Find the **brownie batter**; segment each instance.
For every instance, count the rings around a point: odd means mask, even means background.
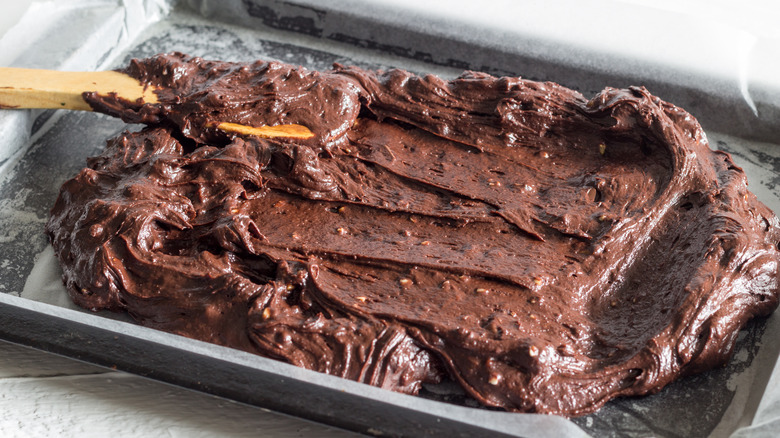
[[[159,104],[122,101],[113,96],[86,95],[93,108],[148,127],[119,135],[73,179],[64,184],[46,229],[64,268],[64,282],[76,303],[90,309],[125,310],[143,325],[252,352],[314,370],[412,394],[424,383],[451,378],[482,404],[517,411],[575,416],[593,412],[614,396],[655,393],[677,377],[722,365],[731,355],[739,329],[753,316],[769,314],[778,304],[778,218],[747,190],[745,174],[726,153],[711,150],[698,123],[688,113],[649,94],[644,88],[606,89],[591,100],[560,85],[468,72],[453,81],[399,70],[371,71],[337,65],[330,71],[318,72],[276,62],[225,63],[169,54],[132,62],[125,72],[158,89]],[[316,134],[310,141],[231,137],[213,128],[216,121],[256,126],[295,123],[309,127]]]

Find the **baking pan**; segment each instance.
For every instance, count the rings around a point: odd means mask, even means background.
[[[86,312],[70,305],[60,281],[58,267],[42,229],[61,184],[84,167],[86,157],[97,154],[107,139],[124,129],[139,129],[99,114],[44,111],[0,115],[0,131],[6,144],[0,146],[0,250],[4,255],[0,275],[0,337],[40,349],[367,434],[387,436],[632,436],[726,436],[739,427],[750,424],[774,367],[780,346],[772,341],[780,333],[778,317],[753,321],[740,335],[734,357],[725,367],[675,382],[654,396],[613,400],[595,414],[571,420],[553,416],[509,413],[482,408],[452,385],[426,386],[421,396],[412,397],[305,370],[253,355],[137,326],[122,315]],[[138,1],[78,2],[48,24],[88,30],[50,44],[61,44],[59,64],[47,65],[46,52],[36,55],[35,47],[14,61],[17,66],[77,69],[91,69],[123,66],[130,59],[176,50],[208,58],[238,61],[273,59],[323,70],[335,62],[373,68],[398,67],[452,77],[465,68],[560,82],[591,96],[606,86],[647,85],[653,93],[682,106],[700,118],[709,135],[712,147],[729,151],[748,174],[753,192],[775,211],[780,211],[780,152],[775,135],[780,118],[769,117],[776,109],[771,88],[758,93],[752,103],[762,109],[762,117],[755,116],[739,90],[722,81],[703,78],[698,82],[669,75],[648,75],[639,61],[617,70],[593,69],[547,42],[551,54],[532,52],[519,36],[492,31],[472,39],[467,27],[453,30],[451,23],[409,12],[405,15],[381,5],[361,10],[354,2],[339,1],[321,5],[314,2],[244,0],[226,1],[194,0],[176,4]],[[39,30],[41,40],[48,36],[46,28]],[[81,22],[66,18],[75,12]]]

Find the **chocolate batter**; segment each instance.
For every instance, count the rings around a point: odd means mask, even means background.
[[[745,175],[726,153],[712,151],[693,116],[639,88],[605,90],[591,100],[559,85],[469,72],[452,81],[395,70],[369,71],[336,65],[331,71],[317,72],[276,62],[226,63],[170,54],[133,62],[125,72],[159,89],[160,104],[144,105],[93,94],[86,97],[95,109],[150,125],[139,132],[123,132],[77,176],[64,184],[46,229],[64,268],[64,282],[76,303],[91,309],[125,310],[143,325],[256,353],[307,368],[407,393],[418,393],[422,383],[452,378],[481,403],[510,410],[575,416],[592,412],[615,396],[654,393],[679,376],[719,366],[730,357],[739,330],[753,316],[769,314],[778,304],[778,218],[747,190]],[[255,125],[296,123],[308,126],[316,135],[305,141],[230,138],[212,127],[215,121]]]

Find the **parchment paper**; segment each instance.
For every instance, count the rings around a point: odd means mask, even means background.
[[[0,40],[0,65],[89,71],[122,66],[131,58],[176,50],[208,58],[241,61],[266,58],[323,70],[335,62],[370,67],[398,67],[452,77],[465,68],[551,80],[582,90],[588,97],[605,86],[656,84],[661,91],[649,89],[674,103],[689,102],[685,109],[711,114],[709,95],[716,109],[733,108],[733,124],[727,116],[705,118],[712,148],[730,151],[748,175],[752,191],[775,212],[780,212],[780,147],[771,135],[772,98],[780,87],[749,56],[733,75],[724,67],[698,87],[691,78],[702,77],[701,72],[657,59],[637,59],[614,70],[604,67],[629,54],[601,47],[597,37],[576,47],[551,35],[547,27],[513,32],[505,16],[498,27],[490,27],[476,16],[469,18],[449,12],[437,16],[431,7],[375,0],[358,9],[353,1],[337,1],[325,6],[303,1],[229,1],[193,0],[186,2],[194,11],[165,0],[75,0],[35,3],[19,25]],[[42,230],[61,183],[83,167],[86,157],[98,153],[107,138],[128,127],[120,121],[92,113],[5,111],[0,114],[0,249],[0,291],[72,308],[59,278],[59,268]],[[734,357],[726,367],[678,381],[654,396],[615,400],[595,414],[571,421],[593,436],[767,436],[780,426],[780,367],[776,366],[780,341],[780,319],[776,316],[756,321],[740,334]],[[428,388],[424,396],[435,399],[449,399],[478,411],[476,404],[450,388]],[[517,432],[529,436],[572,435],[572,427],[538,429],[538,423],[529,416],[529,429]],[[652,20],[675,21],[691,11],[655,9]],[[743,38],[750,33],[713,19],[704,24]],[[620,14],[647,12],[647,6],[620,1]],[[556,10],[581,15],[577,2],[555,2]],[[757,136],[774,142],[747,141],[745,132],[753,123]],[[707,47],[707,34],[690,43],[695,47]],[[470,56],[481,45],[486,47],[481,57]],[[528,12],[543,14],[534,1]],[[432,37],[420,43],[419,36],[428,32]],[[764,40],[773,36],[761,35],[749,41]],[[504,57],[490,60],[485,53]],[[402,35],[389,33],[395,27]]]

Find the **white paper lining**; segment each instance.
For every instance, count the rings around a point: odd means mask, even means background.
[[[164,0],[84,0],[67,2],[35,2],[16,27],[10,30],[0,42],[0,65],[76,70],[104,69],[113,62],[153,23],[165,18],[171,9],[171,3]],[[733,434],[740,437],[756,437],[767,436],[780,425],[780,367],[776,367],[777,348],[764,344],[755,365],[729,380],[736,396],[712,436],[729,436],[736,428],[743,427]],[[779,36],[775,33],[749,32],[743,25],[732,33],[726,51],[732,56],[716,69],[717,73],[737,83],[745,104],[755,106],[750,90],[754,82],[773,89],[778,88],[778,76],[766,74],[776,65],[765,59],[778,46],[765,44]],[[750,151],[765,151],[771,154],[776,145],[751,143],[737,138],[710,134],[714,148],[719,140],[744,153],[736,158],[750,176],[752,190],[775,211],[780,211],[780,203],[772,185],[763,183],[774,175],[760,164],[761,156],[748,156]],[[59,269],[52,252],[47,250],[40,254],[22,293],[24,297],[72,308],[59,279]],[[0,170],[4,178],[13,173],[13,164],[29,144],[29,131],[36,112],[14,111],[0,114],[0,134],[6,141],[0,145],[0,158],[4,163]],[[577,2],[556,2],[557,7],[574,23],[579,21]],[[475,10],[463,9],[455,19],[465,20],[464,10],[469,20],[486,25]],[[769,321],[765,340],[779,336],[777,315]],[[622,2],[620,12],[628,16],[647,7]],[[528,18],[543,13],[538,3],[530,2],[524,12]],[[678,20],[681,12],[660,10],[658,20]],[[537,32],[537,37],[552,39],[549,28],[525,28],[524,32]],[[399,4],[376,0],[372,4],[379,8],[397,8]],[[426,7],[420,2],[400,4],[407,8],[404,13]],[[599,47],[600,39],[579,40],[591,49]],[[703,26],[718,25],[718,20],[704,20]],[[503,19],[502,26],[511,26],[513,22]],[[663,49],[650,55],[663,56]],[[687,10],[682,13],[689,16],[693,11]],[[498,4],[511,9],[510,4]]]

